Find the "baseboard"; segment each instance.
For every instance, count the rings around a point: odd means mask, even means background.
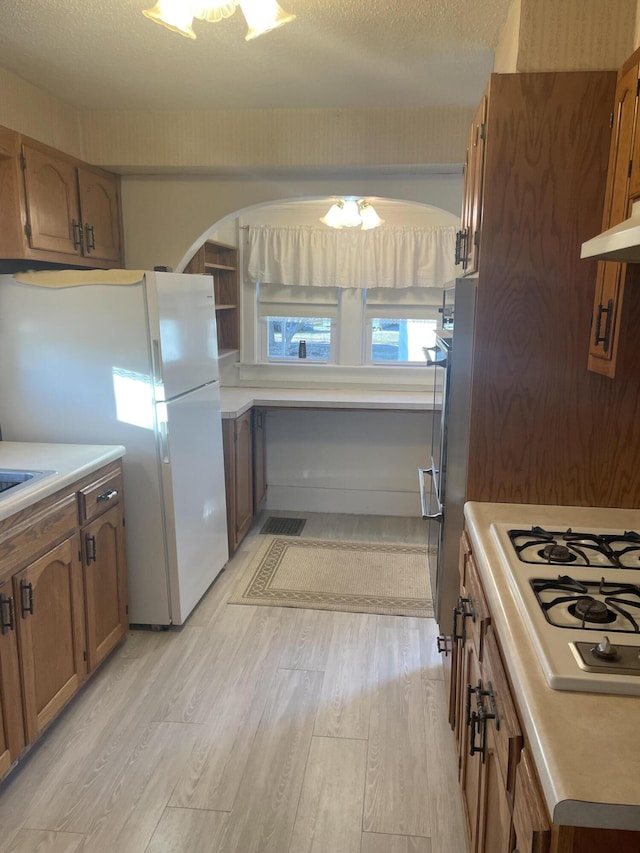
[[[411,492],[363,490],[329,489],[324,488],[281,486],[269,484],[264,510],[295,510],[301,512],[347,513],[410,517],[421,517],[421,512],[419,494]]]

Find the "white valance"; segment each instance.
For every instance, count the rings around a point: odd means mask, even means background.
[[[456,275],[454,263],[456,228],[449,226],[414,227],[381,227],[367,231],[323,229],[310,226],[250,226],[248,232],[248,274],[252,282],[344,288],[373,288],[444,287],[452,283]]]

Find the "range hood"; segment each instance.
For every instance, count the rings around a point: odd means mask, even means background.
[[[631,263],[640,263],[640,200],[633,203],[630,217],[612,228],[583,243],[581,249],[581,258],[594,258]]]

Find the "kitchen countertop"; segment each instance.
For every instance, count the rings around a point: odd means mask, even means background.
[[[238,417],[254,406],[286,408],[304,408],[420,411],[432,411],[434,407],[434,391],[387,391],[352,389],[307,389],[248,387],[221,387],[222,411],[222,419],[232,419]]]
[[[548,529],[574,527],[640,530],[640,510],[503,504],[470,502],[465,505],[467,528],[512,685],[550,815],[557,824],[640,831],[640,696],[623,696],[555,690],[549,687],[518,609],[499,550],[490,530],[491,523],[506,523],[515,528],[537,524]]]
[[[48,496],[103,466],[125,455],[125,447],[118,445],[88,445],[0,441],[0,469],[53,470],[52,474],[34,482],[16,487],[0,493],[0,521]]]

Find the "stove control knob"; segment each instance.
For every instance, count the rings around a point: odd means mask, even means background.
[[[619,656],[617,648],[610,642],[609,637],[605,635],[600,643],[590,650],[597,657],[606,660],[616,660]]]

